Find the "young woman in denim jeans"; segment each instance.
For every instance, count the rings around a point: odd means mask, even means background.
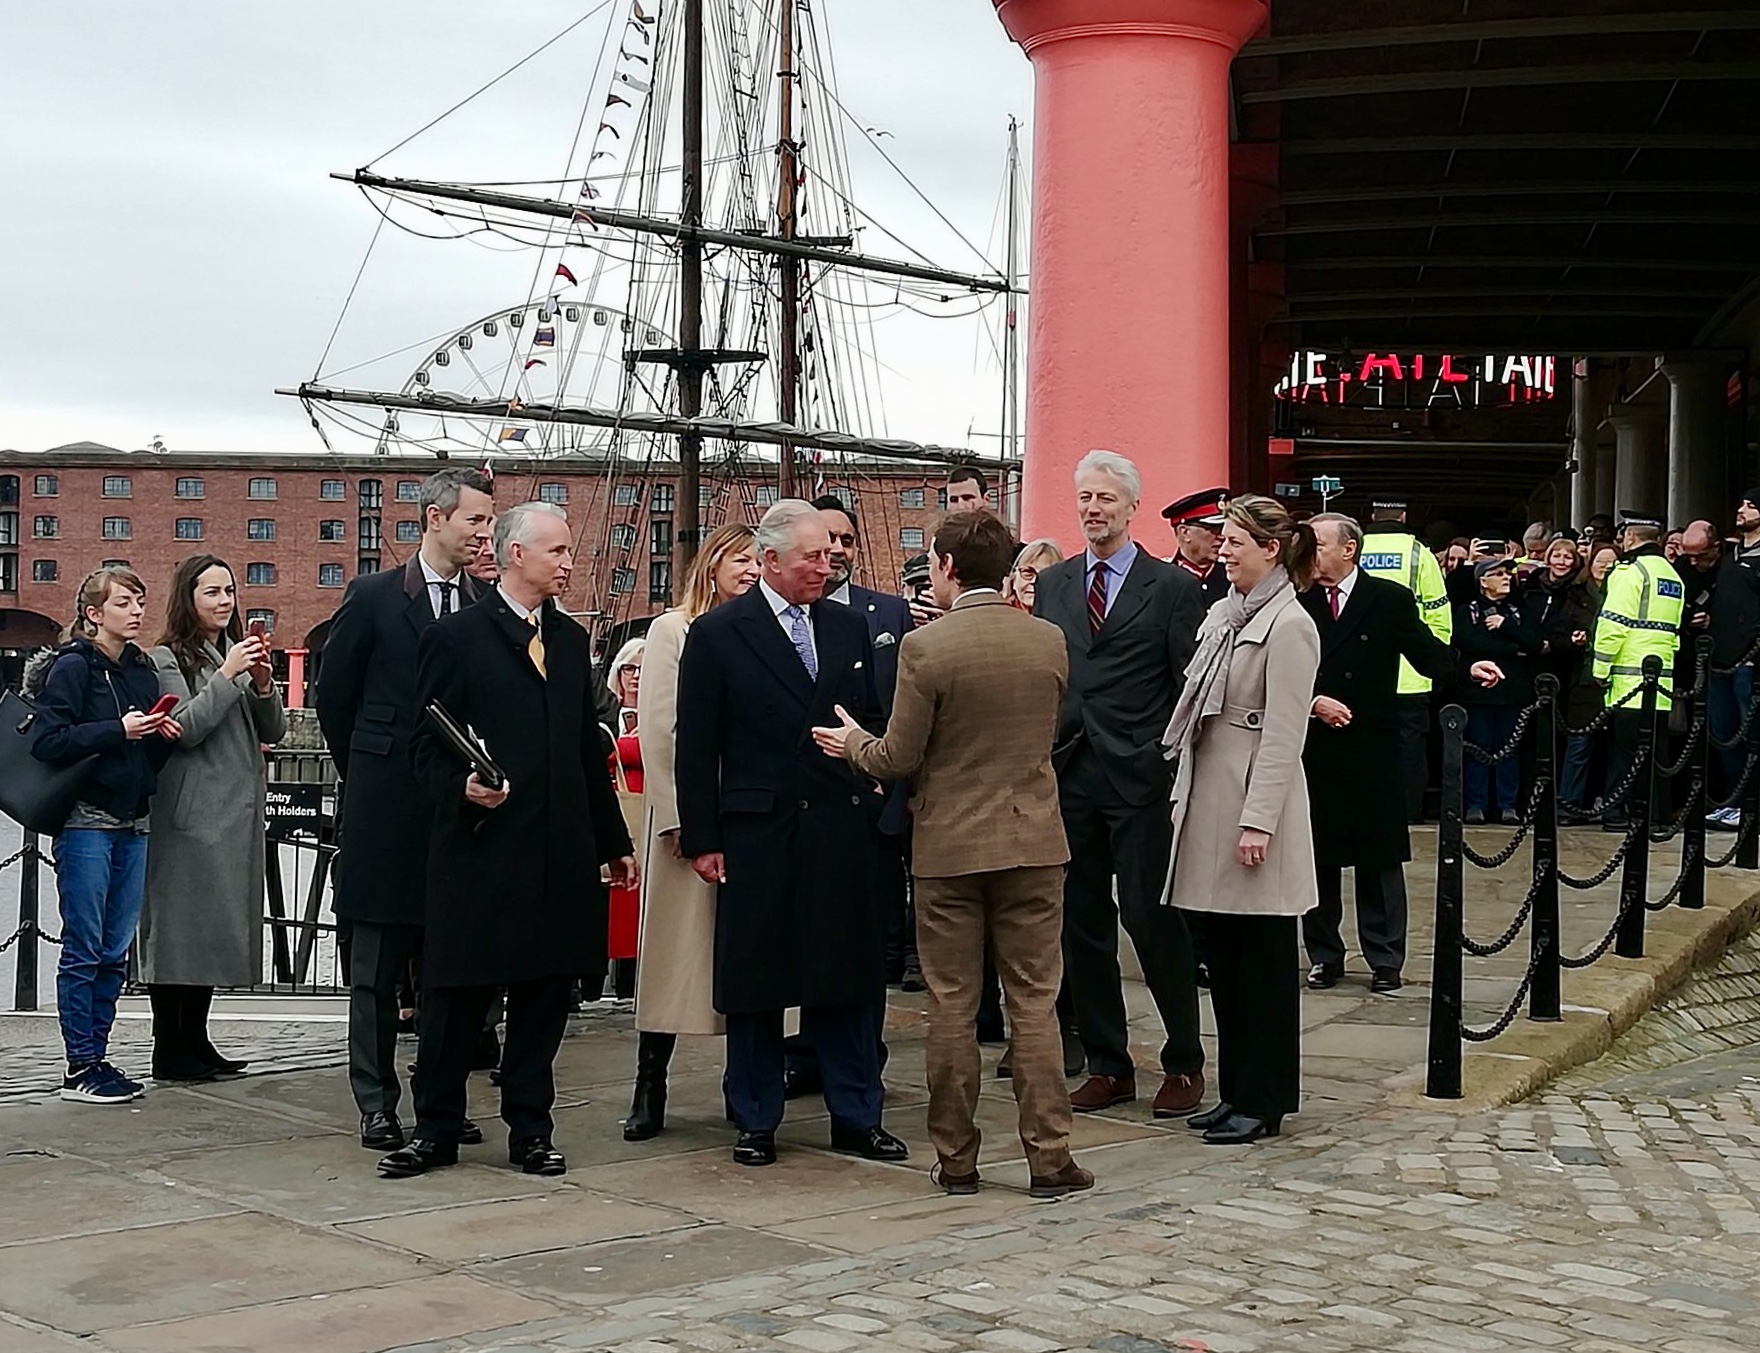
[[[107,1062],[108,1041],[125,975],[126,956],[141,911],[147,842],[147,814],[158,771],[182,730],[172,717],[148,713],[159,698],[159,680],[150,662],[134,642],[144,618],[146,591],[140,577],[125,567],[107,566],[89,575],[78,590],[76,618],[59,650],[33,674],[41,678],[32,754],[45,762],[70,765],[95,752],[99,761],[54,845],[63,941],[57,981],[58,1010],[68,1061],[60,1097],[81,1103],[125,1103],[141,1095],[143,1089]]]

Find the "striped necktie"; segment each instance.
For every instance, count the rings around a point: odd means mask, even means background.
[[[1088,618],[1091,636],[1097,636],[1105,622],[1107,602],[1107,582],[1108,564],[1104,561],[1097,561],[1093,571],[1093,577],[1087,599]]]
[[[810,678],[816,682],[819,673],[811,635],[808,628],[806,609],[797,605],[790,605],[783,611],[789,622],[789,632],[792,643]]]
[[[541,678],[547,679],[546,654],[541,631],[540,614],[536,610],[527,615],[527,620],[534,630],[527,648],[528,655]]]

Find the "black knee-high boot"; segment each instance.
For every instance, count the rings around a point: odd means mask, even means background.
[[[190,1046],[189,1027],[189,988],[181,985],[151,984],[148,988],[153,1020],[153,1046],[150,1072],[155,1080],[188,1082],[212,1080],[217,1072]]]
[[[249,1065],[248,1061],[229,1059],[221,1055],[211,1041],[208,1030],[214,988],[206,986],[185,987],[184,1028],[186,1045],[192,1057],[212,1067],[218,1074],[231,1075],[239,1074]]]
[[[676,1034],[641,1032],[638,1043],[637,1072],[630,1114],[624,1123],[623,1136],[626,1141],[641,1141],[651,1139],[663,1130],[667,1095],[667,1072],[676,1044]]]

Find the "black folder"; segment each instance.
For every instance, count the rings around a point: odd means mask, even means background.
[[[458,753],[471,767],[481,782],[491,790],[499,789],[505,781],[505,774],[493,760],[484,746],[467,727],[459,723],[439,701],[431,701],[426,708],[427,713]]]

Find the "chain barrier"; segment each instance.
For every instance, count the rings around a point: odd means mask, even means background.
[[[1693,868],[1699,859],[1699,853],[1694,843],[1690,840],[1684,844],[1679,872],[1662,898],[1655,901],[1645,900],[1644,905],[1648,911],[1660,912],[1673,905],[1691,879]]]
[[[1544,885],[1544,879],[1536,879],[1531,886],[1516,915],[1501,936],[1488,944],[1474,941],[1463,932],[1461,936],[1461,947],[1468,953],[1478,957],[1491,957],[1509,947],[1525,928]]]
[[[1749,813],[1744,815],[1743,823],[1729,851],[1724,855],[1706,860],[1709,869],[1723,869],[1735,862],[1741,851],[1753,841],[1756,831],[1760,829],[1760,813]]]
[[[22,938],[34,934],[37,938],[54,945],[60,945],[64,942],[62,936],[45,931],[33,921],[27,921],[19,926],[11,936],[0,942],[0,954],[3,954]]]
[[[1550,782],[1537,779],[1521,823],[1511,841],[1502,849],[1490,856],[1482,856],[1463,840],[1462,851],[1469,862],[1482,870],[1493,870],[1501,867],[1512,858],[1535,826],[1539,804]]]
[[[1742,716],[1736,732],[1727,741],[1711,735],[1711,746],[1720,750],[1732,750],[1747,743],[1752,731],[1757,711],[1760,711],[1760,699],[1750,701]]]
[[[1476,1029],[1462,1024],[1459,1037],[1469,1042],[1488,1042],[1505,1032],[1513,1022],[1534,981],[1540,958],[1536,955],[1530,962],[1526,972],[1514,996],[1497,1021],[1486,1029]]]
[[[1702,781],[1696,781],[1681,809],[1676,812],[1663,827],[1651,830],[1651,842],[1658,844],[1665,843],[1684,832],[1689,824],[1689,818],[1696,808],[1702,810],[1704,805],[1704,787]]]
[[[1578,970],[1590,967],[1607,953],[1627,921],[1630,909],[1629,905],[1622,904],[1610,927],[1594,947],[1582,956],[1576,957],[1560,954],[1559,959],[1560,966],[1565,969]]]
[[[1522,710],[1509,740],[1504,747],[1495,753],[1488,752],[1469,742],[1464,744],[1464,751],[1475,760],[1491,766],[1519,753],[1528,727],[1544,702],[1537,699]]]
[[[1739,806],[1760,764],[1760,748],[1755,748],[1745,760],[1741,774],[1727,797],[1721,800],[1707,799],[1707,809],[1716,810]],[[1756,701],[1756,707],[1760,707],[1760,701]]]
[[[1621,865],[1639,836],[1638,824],[1628,825],[1625,837],[1605,866],[1594,875],[1580,880],[1559,869],[1557,878],[1561,884],[1576,890],[1591,890],[1606,882]]]
[[[1571,736],[1588,736],[1600,731],[1611,723],[1613,714],[1630,702],[1640,697],[1645,689],[1644,684],[1634,687],[1616,700],[1608,703],[1589,723],[1580,727],[1573,727],[1567,724],[1563,726],[1564,734]]]
[[[1678,760],[1671,765],[1658,765],[1655,769],[1656,776],[1665,779],[1677,778],[1689,765],[1707,726],[1704,703],[1700,701],[1695,706],[1695,712],[1688,734],[1686,743]]]

